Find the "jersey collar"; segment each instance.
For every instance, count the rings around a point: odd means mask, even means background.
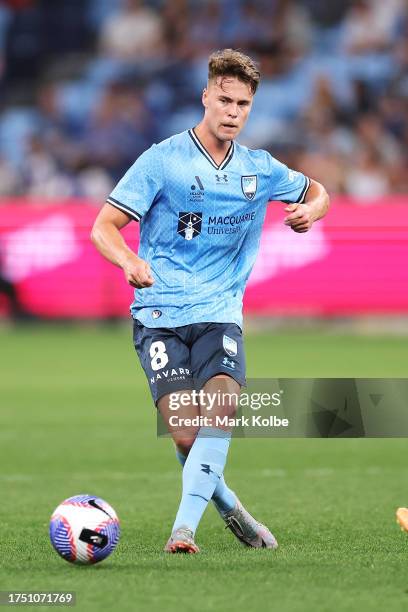
[[[231,160],[233,156],[234,152],[234,143],[232,140],[230,146],[223,161],[218,165],[216,163],[212,157],[200,141],[193,129],[189,129],[188,133],[194,143],[199,150],[215,169],[220,170],[225,169],[228,164]]]

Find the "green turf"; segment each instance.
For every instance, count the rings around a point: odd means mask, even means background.
[[[399,611],[408,608],[408,535],[400,532],[394,522],[395,507],[408,504],[407,459],[408,443],[404,440],[233,440],[225,477],[255,515],[271,525],[281,545],[277,552],[242,549],[222,524],[212,507],[207,510],[196,536],[203,553],[192,557],[166,556],[162,551],[178,505],[180,474],[169,440],[156,440],[154,411],[151,407],[148,390],[132,348],[130,330],[125,328],[59,327],[26,328],[0,330],[1,361],[0,378],[1,425],[0,432],[0,588],[4,590],[76,590],[78,610],[212,610],[347,611],[376,610]],[[319,332],[276,332],[250,336],[247,340],[248,375],[261,377],[346,376],[406,377],[408,372],[407,341],[396,338],[340,337]],[[122,539],[115,554],[98,566],[87,567],[71,566],[56,555],[48,541],[48,516],[64,497],[85,492],[94,492],[113,504],[122,521]]]

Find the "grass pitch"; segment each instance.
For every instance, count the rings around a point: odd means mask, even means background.
[[[1,424],[0,433],[0,483],[1,497],[0,582],[2,590],[75,590],[78,610],[212,610],[347,611],[376,610],[399,611],[408,608],[408,534],[402,534],[394,522],[395,507],[408,504],[407,440],[330,440],[233,440],[226,471],[226,480],[252,512],[271,527],[281,544],[277,552],[244,549],[224,527],[212,506],[208,508],[196,536],[203,553],[195,556],[168,556],[162,552],[178,506],[181,473],[169,440],[156,439],[155,418],[147,386],[132,346],[130,328],[42,327],[0,331],[1,360],[0,379]],[[267,377],[343,376],[358,377],[407,377],[408,349],[405,339],[337,336],[308,332],[275,333],[247,336],[248,376]],[[122,536],[117,551],[102,564],[90,567],[72,566],[58,557],[48,541],[48,516],[65,497],[83,492],[98,494],[114,506],[121,520]]]

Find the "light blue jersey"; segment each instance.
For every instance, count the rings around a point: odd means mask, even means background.
[[[252,150],[233,142],[221,164],[217,165],[201,143],[193,130],[188,130],[153,146],[142,154],[115,187],[107,201],[140,223],[140,237],[139,256],[149,262],[155,282],[152,287],[136,290],[131,309],[132,316],[148,327],[175,327],[202,322],[237,323],[242,329],[242,300],[247,280],[254,264],[259,246],[268,201],[302,202],[310,183],[307,177],[290,169],[263,150]]]

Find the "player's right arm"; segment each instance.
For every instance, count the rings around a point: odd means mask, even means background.
[[[91,239],[97,250],[108,260],[122,269],[128,283],[135,288],[139,288],[150,287],[154,283],[149,264],[138,256],[126,243],[122,235],[120,230],[128,224],[132,219],[126,214],[117,208],[107,203],[103,207],[99,213],[94,223],[91,234]]]

